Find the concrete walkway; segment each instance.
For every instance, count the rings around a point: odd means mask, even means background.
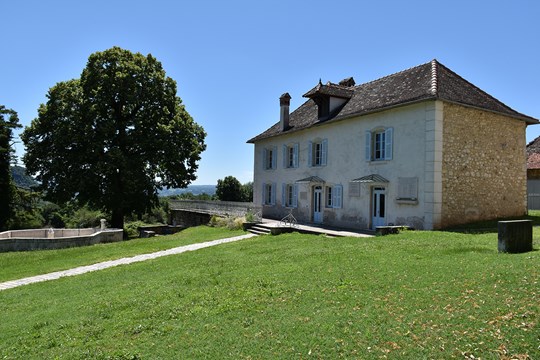
[[[147,254],[137,255],[136,256],[107,261],[91,265],[82,266],[71,269],[15,280],[0,283],[0,291],[34,283],[58,279],[62,277],[67,277],[105,269],[121,265],[129,264],[157,258],[170,255],[179,254],[184,252],[196,250],[221,244],[233,242],[257,236],[253,234],[248,234],[235,237],[187,245]]]

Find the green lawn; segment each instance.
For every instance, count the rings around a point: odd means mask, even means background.
[[[40,283],[0,292],[0,302],[3,308],[0,318],[0,359],[36,358],[97,359],[176,359],[207,358],[211,359],[338,358],[442,359],[453,358],[511,359],[540,358],[540,244],[535,230],[534,252],[520,254],[497,254],[497,234],[467,234],[447,232],[407,232],[397,235],[373,238],[327,238],[320,236],[292,234],[260,237],[55,281]]]
[[[0,282],[62,270],[80,266],[142,254],[154,252],[184,245],[230,237],[246,233],[242,231],[233,231],[222,228],[215,228],[202,226],[187,229],[174,235],[168,236],[161,236],[144,239],[135,239],[123,242],[99,244],[91,246],[56,250],[48,250],[21,252],[0,253]]]

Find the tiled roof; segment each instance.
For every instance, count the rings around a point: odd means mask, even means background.
[[[527,158],[527,169],[540,169],[540,137],[538,137],[532,141],[526,146]]]
[[[280,130],[279,122],[247,142],[251,143],[267,138],[297,131],[324,123],[383,110],[397,106],[428,100],[440,100],[474,107],[498,113],[524,121],[530,124],[538,123],[538,120],[514,110],[461,77],[440,63],[436,60],[372,81],[352,87],[352,98],[332,117],[319,120],[317,106],[311,98],[290,114],[289,127],[284,131]],[[303,96],[309,97],[317,91],[327,93],[332,96],[332,91],[339,91],[340,95],[344,93],[344,86],[330,83],[324,85],[320,83]]]

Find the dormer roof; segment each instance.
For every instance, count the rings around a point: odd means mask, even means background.
[[[480,109],[500,114],[523,121],[530,125],[540,122],[534,118],[516,111],[469,82],[436,60],[363,84],[352,86],[330,83],[323,85],[321,81],[304,95],[308,100],[290,114],[289,128],[285,131],[280,131],[279,122],[260,134],[248,141],[249,143],[268,138],[305,129],[325,123],[385,110],[392,108],[429,100],[440,100]],[[325,118],[320,118],[316,101],[317,96],[328,96],[349,99],[342,107]]]

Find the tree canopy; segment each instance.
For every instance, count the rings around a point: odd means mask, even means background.
[[[29,174],[35,174],[49,200],[59,202],[74,200],[108,211],[111,215],[112,227],[123,227],[123,216],[132,212],[143,213],[158,203],[158,191],[164,187],[178,188],[185,187],[195,179],[201,152],[205,150],[205,131],[189,115],[178,96],[176,82],[165,74],[161,64],[151,55],[145,55],[115,47],[91,55],[79,79],[60,82],[51,88],[47,95],[48,101],[39,107],[38,116],[24,132],[21,137],[26,147],[26,153],[23,159]]]
[[[18,117],[16,112],[0,104],[0,231],[5,230],[8,221],[13,213],[13,205],[15,193],[15,188],[12,180],[10,167],[13,159],[14,150],[12,146],[13,136],[13,130],[20,127]]]
[[[216,195],[219,200],[224,201],[251,202],[253,193],[252,188],[253,188],[252,183],[247,183],[243,185],[233,176],[227,176],[222,180],[218,178],[216,189]]]

